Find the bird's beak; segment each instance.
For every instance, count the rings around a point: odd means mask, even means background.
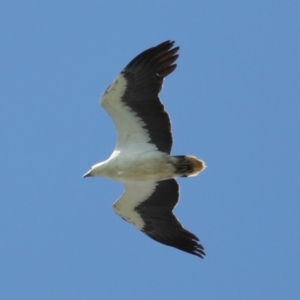
[[[88,172],[83,175],[83,178],[87,177],[91,177],[92,176],[91,171],[90,169]]]

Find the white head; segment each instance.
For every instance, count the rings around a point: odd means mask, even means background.
[[[83,177],[84,178],[86,177],[105,176],[104,174],[105,164],[104,162],[100,162],[100,163],[93,165],[89,170],[89,171],[84,174]]]

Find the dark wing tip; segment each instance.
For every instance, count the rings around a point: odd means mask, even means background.
[[[199,239],[195,240],[193,239],[191,240],[186,244],[182,250],[189,253],[197,256],[203,259],[205,255],[204,248],[202,244],[198,243]]]
[[[190,232],[183,228],[182,227],[182,231],[181,231],[177,241],[179,247],[177,248],[181,250],[197,256],[201,258],[204,258],[205,254],[203,245],[199,243],[199,238]]]
[[[195,235],[183,228],[180,232],[175,232],[169,236],[165,235],[161,236],[154,232],[147,232],[147,230],[143,230],[143,232],[156,241],[171,247],[173,247],[185,252],[192,254],[199,257],[203,259],[205,255],[204,249],[203,245],[199,243],[199,240]]]
[[[156,74],[157,74],[163,78],[167,76],[174,71],[177,65],[173,64],[177,59],[179,55],[177,54],[179,47],[172,48],[175,42],[168,40],[154,47],[148,49],[143,52],[137,56],[126,66],[124,70],[140,65],[149,64],[154,68]]]

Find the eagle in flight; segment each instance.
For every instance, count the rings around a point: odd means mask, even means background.
[[[179,185],[174,178],[195,176],[205,168],[205,163],[193,156],[187,155],[171,156],[172,138],[170,118],[158,96],[162,88],[164,78],[175,70],[179,47],[174,47],[174,41],[166,41],[143,52],[134,58],[121,72],[113,82],[106,90],[100,99],[101,105],[108,113],[114,121],[118,134],[118,140],[114,151],[107,160],[93,165],[83,177],[98,176],[106,177],[123,183],[125,187],[123,195],[114,203],[113,208],[116,213],[154,240],[161,243],[203,258],[205,254],[203,246],[199,242],[198,237],[184,228],[172,212],[179,199]]]

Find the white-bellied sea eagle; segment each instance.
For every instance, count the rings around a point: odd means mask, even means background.
[[[113,206],[114,211],[131,224],[156,241],[203,258],[205,254],[204,249],[196,235],[186,230],[172,212],[179,199],[179,186],[174,178],[194,176],[205,168],[205,163],[193,156],[186,155],[174,156],[170,155],[172,144],[171,124],[168,114],[158,96],[162,88],[164,78],[175,70],[179,47],[174,47],[174,41],[166,41],[141,53],[130,62],[107,89],[101,97],[101,104],[114,121],[118,132],[118,140],[114,151],[108,159],[93,166],[83,177],[96,176],[103,176],[121,182],[125,185],[125,191],[121,197]]]

